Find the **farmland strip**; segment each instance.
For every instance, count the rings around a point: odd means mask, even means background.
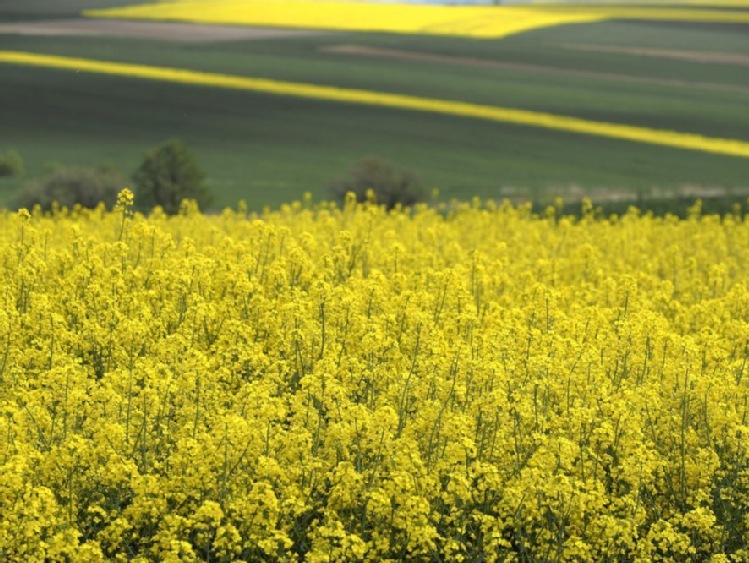
[[[658,78],[616,73],[580,70],[541,65],[518,63],[479,58],[429,53],[354,45],[332,45],[321,48],[320,52],[397,60],[425,62],[446,65],[467,66],[502,69],[546,75],[568,76],[653,85],[673,87],[681,89],[690,89],[744,93],[749,94],[749,88],[730,84],[726,84]]]
[[[280,95],[425,112],[474,118],[489,121],[541,128],[671,147],[745,158],[749,158],[749,141],[707,137],[701,135],[620,124],[592,121],[540,112],[448,100],[336,87],[203,72],[184,69],[102,61],[13,51],[0,51],[0,63],[52,68],[91,73],[258,92]]]
[[[598,52],[615,53],[628,55],[661,58],[708,64],[722,64],[749,67],[749,56],[739,54],[714,52],[653,49],[599,45],[577,44],[564,44],[560,46],[566,49],[590,52]]]

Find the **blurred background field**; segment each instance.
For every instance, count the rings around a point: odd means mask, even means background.
[[[251,208],[274,207],[310,191],[317,198],[329,197],[329,184],[362,156],[378,155],[416,174],[427,189],[438,188],[441,199],[473,197],[549,200],[558,194],[572,200],[586,194],[601,202],[659,201],[661,206],[677,195],[689,200],[702,196],[726,205],[749,196],[749,159],[467,118],[334,102],[17,65],[0,65],[0,151],[16,150],[25,163],[22,175],[0,178],[0,204],[11,205],[26,183],[42,174],[51,162],[85,166],[111,165],[130,177],[150,147],[176,136],[195,152],[218,208],[245,199]],[[103,32],[72,21],[84,10],[125,6],[133,2],[110,0],[5,0],[0,6],[0,51],[15,51],[176,68],[467,102],[749,142],[749,5],[740,2],[709,5],[579,6],[611,11],[615,15],[598,21],[544,27],[495,39],[455,36],[315,29],[301,33],[238,33],[231,27],[205,34],[197,27],[160,31]],[[662,11],[706,15],[704,19],[650,17]],[[21,22],[36,22],[37,28],[13,28]]]

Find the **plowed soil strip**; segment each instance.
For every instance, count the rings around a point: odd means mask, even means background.
[[[665,50],[597,45],[579,44],[561,44],[562,48],[581,51],[617,53],[639,56],[662,58],[701,63],[734,65],[736,66],[749,67],[749,56],[731,53],[694,51]]]
[[[467,57],[455,56],[352,45],[334,45],[321,48],[322,52],[386,59],[412,61],[448,65],[504,69],[538,74],[590,78],[623,82],[665,86],[683,89],[693,89],[745,93],[749,93],[749,88],[729,84],[725,84],[644,77],[625,74],[568,69],[539,65],[534,65]]]
[[[271,39],[301,36],[318,35],[322,32],[311,30],[270,28],[167,22],[150,22],[119,20],[73,19],[47,21],[19,22],[0,24],[0,34],[8,34],[32,36],[100,36],[186,42],[204,42]]]

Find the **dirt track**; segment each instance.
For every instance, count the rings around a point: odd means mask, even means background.
[[[149,22],[122,20],[74,19],[8,23],[0,24],[0,34],[9,34],[35,36],[101,36],[187,42],[206,42],[248,40],[258,40],[300,36],[319,35],[320,32],[304,30],[215,25],[165,22]]]
[[[738,92],[743,93],[749,93],[749,88],[727,84],[676,80],[645,77],[625,74],[568,69],[538,65],[532,65],[467,57],[444,55],[351,45],[335,45],[320,49],[324,52],[377,58],[407,60],[449,65],[470,66],[515,70],[540,74],[592,78],[631,83],[649,84],[689,89]]]
[[[735,65],[749,67],[749,56],[718,52],[670,50],[666,50],[624,47],[580,44],[563,44],[562,47],[568,49],[584,51],[618,53],[638,56],[662,58],[702,63]]]

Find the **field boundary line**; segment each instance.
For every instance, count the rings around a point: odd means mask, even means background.
[[[392,93],[239,76],[175,68],[77,58],[16,51],[0,51],[0,63],[40,67],[193,85],[204,86],[363,105],[473,118],[495,122],[581,134],[744,158],[749,158],[749,141],[734,139],[708,137],[697,134],[655,129],[639,126],[593,121],[541,112]]]

